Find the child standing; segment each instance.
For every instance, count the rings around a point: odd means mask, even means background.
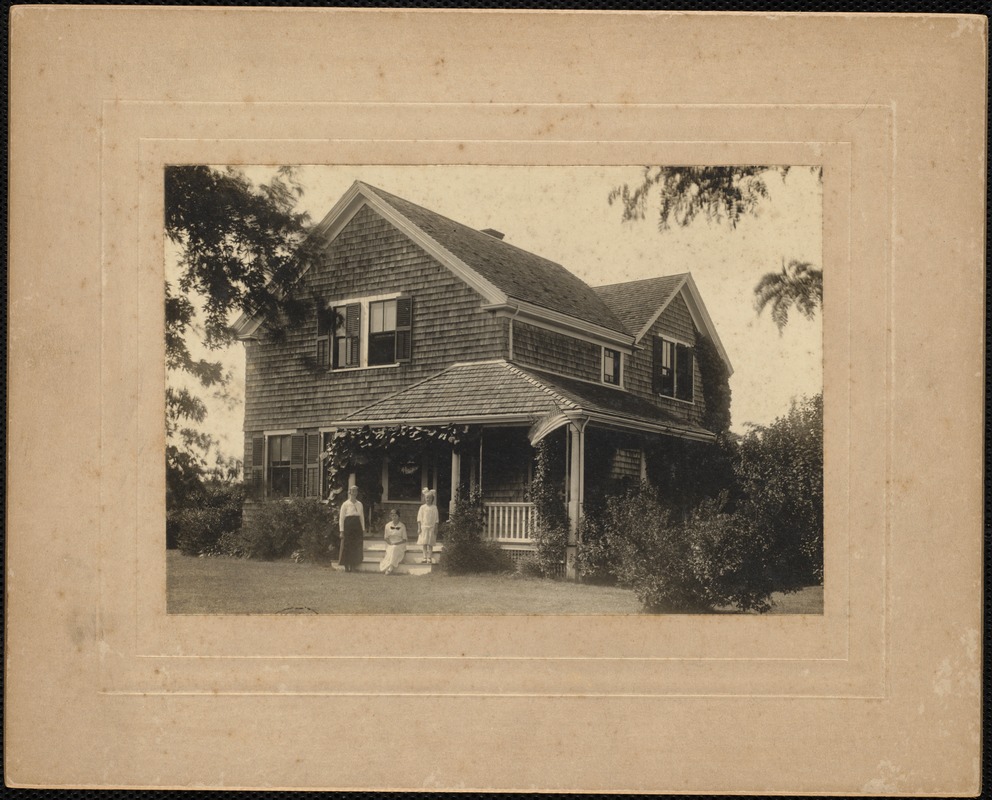
[[[417,543],[423,547],[423,556],[421,563],[434,564],[432,552],[435,542],[439,517],[436,505],[436,493],[432,490],[428,490],[425,495],[425,502],[419,509],[417,518],[418,530],[418,536]]]

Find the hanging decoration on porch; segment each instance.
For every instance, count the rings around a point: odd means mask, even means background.
[[[369,426],[339,429],[333,433],[327,447],[320,457],[332,486],[340,474],[363,459],[368,459],[371,454],[389,454],[404,461],[415,461],[419,464],[419,456],[427,446],[436,443],[457,447],[478,439],[480,431],[479,426],[449,424],[437,426],[419,426],[403,425],[373,428]]]

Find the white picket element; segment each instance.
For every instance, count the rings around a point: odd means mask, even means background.
[[[486,514],[486,523],[485,538],[499,542],[527,543],[531,541],[530,533],[534,518],[534,504],[526,502],[486,502],[485,506]]]

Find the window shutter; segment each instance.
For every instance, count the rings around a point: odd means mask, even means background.
[[[250,484],[249,488],[253,497],[259,498],[263,495],[264,473],[264,436],[257,434],[252,434],[251,441],[250,470]]]
[[[306,496],[311,497],[320,497],[319,464],[320,435],[317,433],[308,433],[306,437]]]
[[[693,399],[693,353],[690,347],[683,345],[676,345],[676,390],[678,399],[690,401]]]
[[[662,352],[664,344],[661,337],[655,336],[653,340],[653,345],[652,356],[653,360],[652,369],[652,390],[654,394],[661,394],[662,390],[661,369],[662,371]]]
[[[396,300],[396,362],[403,362],[410,361],[412,356],[412,297],[401,297]]]
[[[304,492],[304,474],[305,446],[306,438],[304,434],[292,435],[291,442],[290,477],[290,496],[303,496]]]
[[[345,331],[347,339],[347,365],[352,366],[358,366],[360,361],[361,317],[361,304],[357,303],[346,306],[345,323]]]

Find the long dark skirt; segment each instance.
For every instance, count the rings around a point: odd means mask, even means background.
[[[339,563],[347,568],[357,568],[362,562],[364,557],[363,540],[363,531],[360,518],[356,516],[349,516],[344,518],[344,529]]]

